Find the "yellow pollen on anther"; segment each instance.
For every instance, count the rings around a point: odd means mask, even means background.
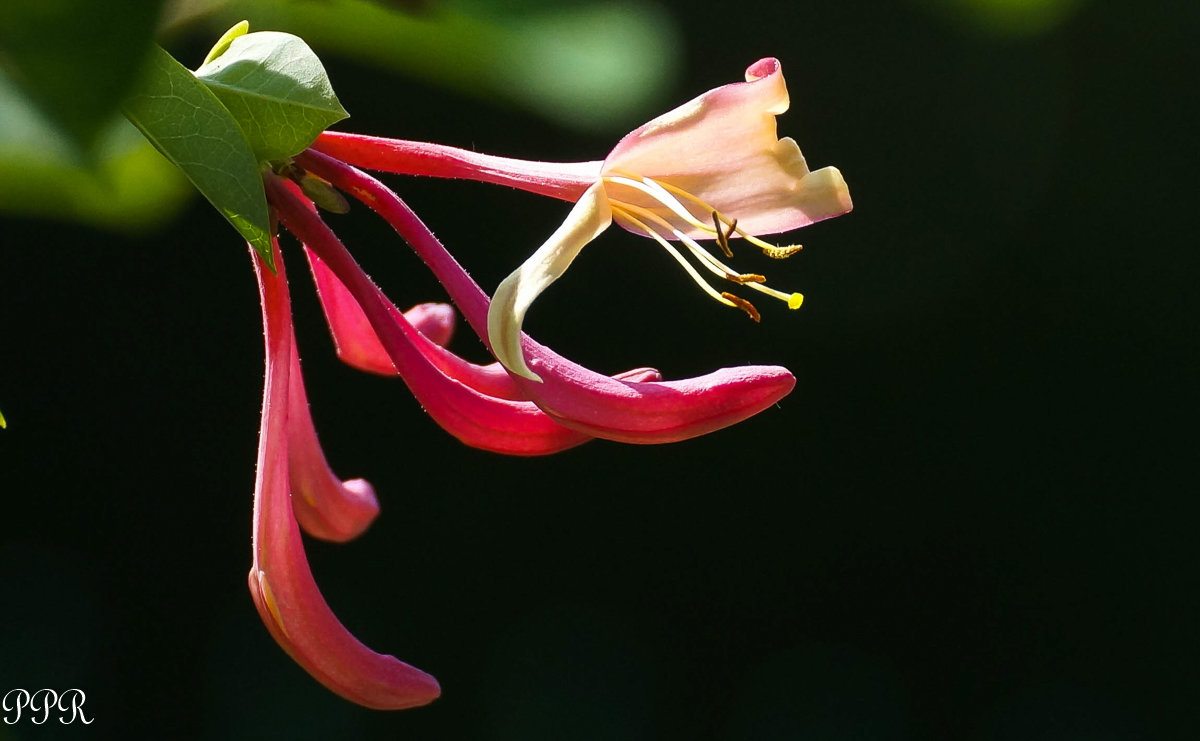
[[[762,249],[763,254],[769,258],[776,259],[784,259],[795,254],[803,249],[802,245],[793,245],[789,246],[770,246]]]

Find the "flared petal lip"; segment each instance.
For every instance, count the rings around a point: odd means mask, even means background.
[[[735,82],[715,88],[641,126],[620,140],[604,161],[602,174],[645,177],[667,183],[687,192],[738,222],[743,230],[759,236],[789,231],[850,211],[852,206],[848,188],[839,170],[829,167],[812,172],[794,139],[778,137],[775,117],[787,110],[790,100],[779,60],[765,57],[746,69],[746,82]],[[630,197],[632,204],[655,210],[654,202],[616,185],[612,197]],[[685,225],[680,231],[693,238],[712,238],[712,233]],[[707,223],[707,212],[696,215]]]

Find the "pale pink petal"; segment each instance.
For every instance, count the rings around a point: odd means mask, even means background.
[[[379,289],[370,281],[330,229],[276,178],[264,177],[269,201],[286,227],[309,246],[323,260],[359,303],[402,378],[425,410],[439,425],[466,444],[490,451],[515,455],[542,455],[560,451],[587,441],[591,437],[557,424],[531,402],[506,399],[489,395],[445,373],[423,353],[421,349],[438,348],[416,331],[399,312],[391,314]]]
[[[564,163],[529,161],[487,155],[442,145],[327,131],[321,134],[313,144],[312,148],[344,162],[361,168],[394,173],[449,178],[458,178],[505,185],[570,201],[576,200],[587,188],[598,180],[602,163],[598,161]]]
[[[623,174],[660,180],[690,193],[737,221],[747,232],[761,235],[787,231],[849,211],[852,206],[847,186],[835,167],[810,172],[797,144],[790,138],[777,138],[775,116],[787,110],[790,101],[779,61],[766,57],[747,68],[746,81],[717,87],[636,129],[621,140],[604,161],[604,175]],[[662,212],[662,206],[624,186],[610,192],[610,197]],[[711,235],[692,229],[688,236],[701,237]],[[704,222],[710,215],[701,213]]]
[[[276,249],[275,262],[281,272],[273,276],[251,249],[262,297],[267,366],[256,480],[253,533],[253,561],[249,576],[250,592],[267,629],[283,649],[319,682],[344,698],[374,709],[399,709],[427,704],[441,693],[435,678],[390,656],[374,653],[350,634],[331,611],[312,578],[289,496],[289,397],[292,331],[288,296],[281,255]]]

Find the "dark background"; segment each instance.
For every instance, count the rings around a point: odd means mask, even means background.
[[[607,373],[652,364],[674,378],[740,363],[779,362],[797,374],[798,388],[777,407],[737,427],[682,444],[640,448],[599,441],[547,459],[509,459],[464,448],[426,418],[401,383],[358,374],[336,362],[297,254],[290,252],[301,347],[314,417],[334,469],[375,483],[384,513],[363,538],[343,546],[307,543],[317,580],[340,618],[368,644],[437,675],[445,694],[429,708],[385,714],[347,704],[311,680],[272,643],[247,594],[251,500],[262,373],[260,317],[248,255],[225,223],[199,200],[164,231],[132,238],[49,221],[5,219],[0,254],[0,405],[11,424],[0,436],[0,688],[84,688],[92,727],[0,727],[1,737],[542,739],[977,739],[981,741],[1192,739],[1200,729],[1195,467],[1196,92],[1200,14],[1195,3],[1092,1],[1045,34],[1000,37],[919,2],[668,3],[684,31],[684,76],[661,110],[730,80],[761,55],[781,58],[794,102],[779,131],[797,139],[813,167],[837,164],[850,184],[856,211],[794,235],[807,249],[785,264],[745,257],[736,264],[807,296],[799,313],[765,305],[761,326],[706,299],[652,243],[610,230],[537,305],[526,328],[565,355]],[[589,136],[333,58],[325,60],[341,100],[355,116],[343,128],[542,159],[600,159],[623,132]],[[491,287],[548,234],[567,211],[563,203],[486,185],[389,178],[485,287]],[[442,298],[440,288],[389,230],[359,209],[334,225],[399,305]],[[453,347],[480,361],[483,350],[464,328]]]

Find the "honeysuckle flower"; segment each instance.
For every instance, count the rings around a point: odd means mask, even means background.
[[[773,258],[788,257],[800,247],[778,247],[761,241],[758,236],[788,231],[849,211],[853,206],[843,177],[833,166],[811,171],[793,139],[777,137],[775,117],[788,109],[789,99],[779,60],[766,57],[747,68],[744,81],[715,88],[625,135],[604,161],[579,163],[524,162],[424,144],[382,140],[325,132],[313,148],[350,163],[387,171],[469,178],[508,185],[577,202],[562,226],[496,289],[488,320],[488,333],[493,354],[511,371],[531,381],[545,380],[531,368],[532,349],[520,332],[524,317],[533,300],[564,273],[581,249],[614,222],[629,230],[652,238],[666,249],[709,296],[724,304],[745,310],[757,322],[760,313],[749,301],[730,292],[713,289],[671,242],[682,243],[702,268],[723,279],[799,307],[803,296],[769,288],[761,275],[735,271],[696,241],[713,238],[727,258],[732,256],[730,239],[743,239]]]
[[[846,186],[833,167],[810,173],[793,141],[776,139],[774,117],[788,106],[778,62],[764,59],[747,70],[747,82],[720,87],[630,133],[604,161],[560,164],[511,160],[430,145],[331,135],[297,155],[319,130],[346,116],[312,50],[298,37],[272,32],[252,35],[243,21],[223,36],[196,74],[159,49],[153,54],[153,73],[124,107],[126,115],[196,186],[248,241],[262,302],[266,368],[255,490],[250,591],[264,623],[279,645],[316,679],[348,700],[373,708],[400,709],[429,703],[441,692],[433,676],[363,645],[337,619],[317,588],[307,562],[301,532],[332,541],[349,541],[365,531],[381,511],[374,489],[363,479],[342,480],[332,472],[317,438],[305,393],[282,251],[274,232],[283,224],[302,244],[339,357],[358,369],[401,378],[431,418],[466,445],[510,455],[541,455],[561,451],[597,437],[637,443],[669,442],[703,434],[749,417],[787,395],[796,380],[777,365],[728,368],[695,378],[665,382],[653,367],[605,376],[566,360],[521,333],[522,318],[534,298],[565,271],[579,250],[613,222],[659,241],[715,299],[758,316],[747,300],[713,290],[671,243],[680,241],[711,273],[797,305],[800,297],[764,287],[762,276],[735,273],[695,241],[714,238],[728,258],[731,238],[744,238],[775,258],[795,251],[762,243],[753,234],[787,230],[850,209]],[[340,147],[349,159],[382,169],[505,183],[575,202],[566,223],[489,298],[414,213],[387,186],[333,156]],[[427,263],[496,362],[479,366],[446,348],[454,328],[454,309],[446,304],[420,304],[403,313],[372,282],[317,211],[343,213],[349,208],[344,192],[383,216]]]
[[[760,412],[790,392],[795,378],[775,365],[728,368],[695,378],[666,381],[651,367],[605,377],[565,359],[521,333],[522,318],[535,296],[564,272],[579,251],[614,221],[663,245],[715,299],[758,315],[746,299],[715,291],[671,243],[681,242],[703,266],[722,278],[798,305],[800,297],[764,287],[761,276],[736,273],[696,242],[712,238],[728,256],[731,239],[742,238],[777,258],[799,249],[767,245],[755,236],[794,228],[850,209],[845,184],[834,167],[810,173],[794,141],[775,137],[774,116],[787,108],[787,95],[777,61],[767,59],[749,68],[746,82],[720,87],[632,132],[601,163],[532,163],[469,153],[441,146],[325,134],[313,148],[294,157],[263,178],[273,215],[301,241],[339,357],[359,370],[401,377],[430,417],[465,444],[491,451],[519,455],[551,454],[598,437],[634,443],[672,442],[713,431]],[[301,377],[282,255],[276,245],[272,254],[278,273],[267,271],[260,255],[254,257],[262,297],[267,353],[267,376],[256,488],[254,558],[249,580],[255,603],[273,637],[314,677],[348,699],[375,708],[401,708],[427,703],[439,694],[436,679],[392,657],[375,653],[355,639],[335,617],[319,593],[305,559],[300,531],[339,542],[358,536],[380,512],[373,488],[361,479],[342,481],[331,472],[316,438]],[[564,225],[489,298],[403,201],[382,183],[330,154],[345,154],[372,167],[511,184],[575,203]],[[453,309],[445,304],[422,304],[402,313],[365,274],[315,208],[314,201],[341,212],[344,203],[334,188],[360,201],[384,217],[432,269],[481,341],[499,362],[478,366],[445,348],[455,325]]]

